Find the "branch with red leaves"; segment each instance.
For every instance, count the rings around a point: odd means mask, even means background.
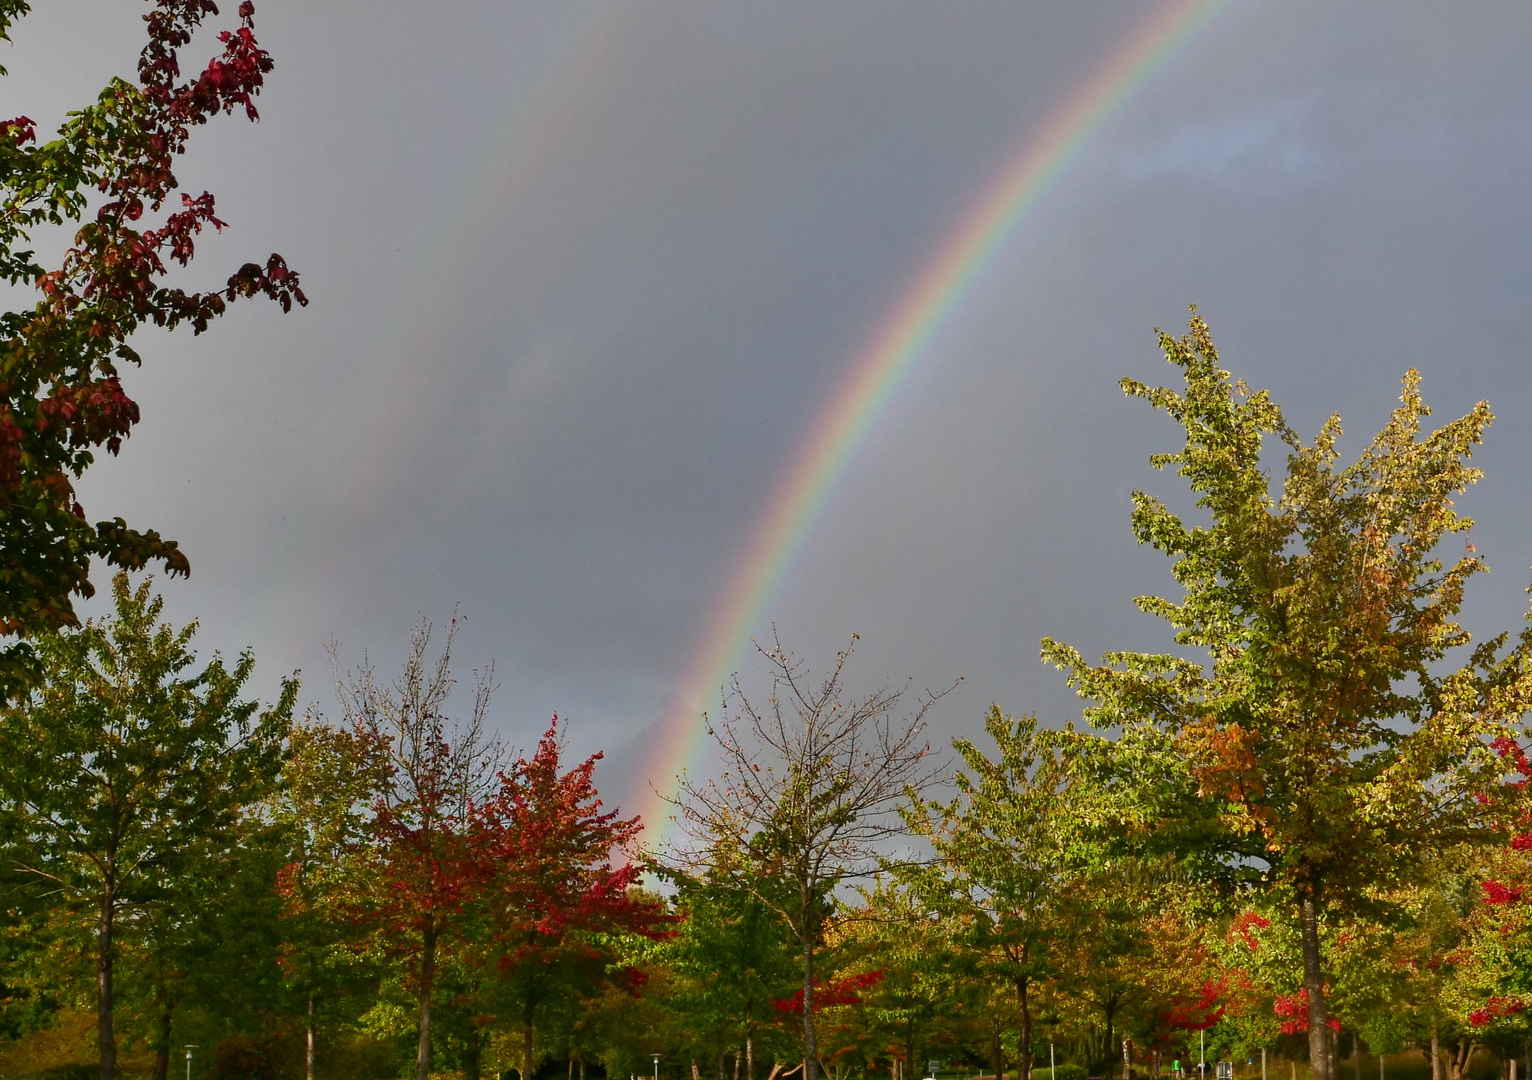
[[[194,127],[239,109],[251,121],[259,119],[254,101],[274,63],[253,35],[254,4],[239,4],[237,27],[218,33],[221,50],[195,77],[182,78],[180,54],[206,19],[219,13],[212,0],[157,0],[144,19],[148,39],[140,54],[137,84],[114,78],[91,105],[72,113],[52,141],[38,145],[36,123],[26,116],[0,121],[0,280],[37,289],[39,296],[32,308],[0,313],[0,633],[20,636],[75,623],[74,598],[93,595],[88,573],[92,556],[132,569],[157,560],[173,575],[189,573],[189,563],[174,543],[117,521],[88,524],[73,487],[101,449],[115,456],[139,419],[138,407],[123,389],[117,365],[140,362],[128,341],[144,324],[170,329],[185,323],[199,334],[235,300],[264,294],[286,310],[308,303],[297,277],[279,254],[243,265],[216,288],[192,292],[162,283],[171,265],[188,266],[204,229],[222,230],[212,194],[179,192],[173,168]],[[45,268],[31,251],[35,230],[79,223],[59,264]],[[0,3],[0,34],[28,8],[23,1]],[[152,226],[139,225],[174,199],[177,207]]]
[[[813,1005],[815,1012],[831,1007],[858,1004],[862,1002],[861,992],[870,989],[882,982],[886,971],[879,969],[851,975],[824,985],[815,976]],[[802,1016],[803,1011],[804,992],[800,988],[792,997],[772,1002],[775,1011]]]

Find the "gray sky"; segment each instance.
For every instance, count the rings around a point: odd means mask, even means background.
[[[258,0],[257,34],[276,59],[257,127],[229,118],[197,133],[181,182],[214,191],[231,230],[204,246],[194,267],[206,282],[275,249],[301,271],[312,306],[283,318],[270,305],[243,304],[204,337],[145,335],[146,368],[127,377],[144,419],[120,458],[98,465],[83,486],[87,510],[176,536],[193,560],[193,578],[165,585],[175,618],[201,617],[203,648],[256,649],[261,690],[301,666],[307,700],[334,714],[326,642],[392,667],[417,611],[442,621],[461,603],[463,668],[496,661],[495,719],[512,745],[527,747],[555,710],[569,718],[571,751],[607,750],[601,786],[627,810],[651,780],[642,765],[768,498],[850,365],[998,171],[1162,5],[1153,2],[629,4]],[[1499,416],[1481,460],[1489,476],[1465,502],[1494,573],[1480,580],[1468,621],[1481,630],[1516,626],[1532,557],[1532,376],[1527,357],[1532,318],[1532,9],[1523,4],[1237,0],[1117,114],[1012,238],[880,420],[761,627],[820,668],[853,631],[861,635],[854,682],[963,683],[935,713],[939,738],[976,731],[988,703],[1062,723],[1079,705],[1036,654],[1045,633],[1095,652],[1166,643],[1130,597],[1170,585],[1163,559],[1134,545],[1127,527],[1129,490],[1178,491],[1144,459],[1175,444],[1174,425],[1118,392],[1117,378],[1167,379],[1151,331],[1181,327],[1191,301],[1209,318],[1227,367],[1273,392],[1302,431],[1339,409],[1356,445],[1381,423],[1411,365],[1442,420],[1487,397]],[[4,108],[49,126],[134,62],[141,5],[121,0],[50,0],[14,30]]]

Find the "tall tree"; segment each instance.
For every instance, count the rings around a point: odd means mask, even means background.
[[[418,1023],[416,1080],[428,1080],[431,1057],[431,1008],[440,946],[459,932],[460,921],[482,887],[488,863],[476,844],[481,807],[494,790],[503,752],[484,728],[492,687],[492,668],[476,673],[473,701],[464,719],[455,722],[446,711],[456,682],[451,672],[452,649],[459,620],[453,617],[441,653],[431,657],[431,624],[422,617],[414,626],[403,671],[392,683],[381,682],[369,664],[338,681],[338,690],[354,739],[381,753],[368,863],[357,872],[352,910],[377,930],[388,949],[403,959],[414,986]]]
[[[39,636],[36,644],[46,679],[0,710],[0,810],[16,869],[37,887],[94,910],[100,1076],[105,1080],[115,1076],[117,1047],[113,1020],[115,939],[120,914],[161,896],[181,878],[203,878],[207,868],[193,865],[197,852],[220,851],[219,838],[229,838],[247,812],[265,798],[279,771],[298,683],[284,679],[279,700],[267,710],[239,695],[253,668],[253,655],[243,652],[231,671],[217,656],[198,673],[190,646],[196,624],[178,630],[159,622],[163,605],[147,580],[134,589],[124,571],[113,579],[114,615],[78,628]]]
[[[1447,663],[1470,639],[1456,620],[1468,579],[1485,568],[1470,544],[1458,560],[1444,565],[1436,548],[1472,524],[1453,510],[1453,499],[1481,476],[1468,460],[1492,417],[1486,404],[1422,438],[1423,404],[1415,371],[1405,375],[1400,407],[1352,465],[1339,464],[1340,419],[1332,416],[1310,444],[1293,432],[1266,391],[1253,392],[1222,369],[1207,326],[1194,310],[1185,338],[1160,333],[1160,348],[1185,381],[1181,391],[1124,380],[1124,390],[1172,416],[1185,430],[1184,448],[1150,458],[1156,468],[1176,467],[1210,520],[1190,525],[1155,497],[1134,492],[1134,537],[1170,555],[1183,598],[1142,597],[1136,606],[1169,622],[1181,649],[1205,651],[1207,666],[1174,654],[1109,653],[1095,666],[1070,647],[1047,638],[1042,656],[1070,672],[1092,725],[1121,732],[1112,750],[1124,757],[1114,785],[1139,836],[1199,854],[1228,878],[1258,889],[1288,891],[1301,932],[1315,1080],[1330,1080],[1320,925],[1327,911],[1341,912],[1374,899],[1379,886],[1411,877],[1432,851],[1461,842],[1489,842],[1513,797],[1496,782],[1505,768],[1490,743],[1518,732],[1532,698],[1532,629],[1503,654],[1505,634],[1473,648],[1460,668]],[[1285,474],[1278,488],[1262,462],[1263,441],[1271,435],[1288,447]]]
[[[690,840],[667,855],[680,868],[709,873],[752,895],[782,919],[797,939],[801,960],[804,1080],[818,1080],[820,1068],[815,1032],[816,952],[833,909],[833,893],[843,883],[872,876],[886,853],[881,845],[905,831],[898,810],[907,793],[919,794],[945,774],[924,736],[926,716],[940,695],[927,695],[907,717],[896,717],[904,691],[883,687],[860,699],[847,696],[843,680],[851,649],[840,650],[830,674],[817,686],[778,643],[759,651],[771,672],[773,689],[767,709],[758,709],[735,680],[723,720],[707,726],[725,765],[719,777],[700,784],[683,777],[677,806]]]
[[[174,574],[187,574],[190,564],[172,541],[130,529],[121,518],[89,525],[73,487],[101,448],[114,455],[139,419],[139,409],[122,387],[118,365],[140,363],[128,340],[146,323],[168,328],[186,324],[199,334],[235,299],[263,293],[285,309],[307,303],[296,276],[279,255],[241,267],[219,288],[197,293],[163,283],[172,262],[187,266],[203,228],[222,229],[211,194],[179,193],[173,168],[186,149],[191,129],[235,108],[257,120],[254,101],[273,62],[254,37],[251,0],[240,2],[237,27],[219,33],[222,51],[191,79],[180,75],[180,52],[216,7],[211,0],[157,0],[145,20],[147,38],[139,58],[136,84],[114,77],[93,104],[70,113],[54,140],[37,145],[35,123],[25,115],[0,122],[0,279],[40,294],[31,308],[0,313],[0,634],[27,634],[74,624],[73,597],[92,595],[88,566],[93,556],[134,570],[154,558]],[[78,224],[56,267],[45,267],[34,250],[38,230]],[[0,39],[29,8],[28,0],[0,0]]]

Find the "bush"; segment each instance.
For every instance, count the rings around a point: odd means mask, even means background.
[[[50,1068],[37,1075],[38,1080],[96,1080],[99,1075],[99,1066],[88,1064],[69,1064]]]
[[[1074,1064],[1059,1064],[1056,1069],[1034,1068],[1031,1072],[1032,1080],[1087,1080],[1088,1073],[1085,1067]]]

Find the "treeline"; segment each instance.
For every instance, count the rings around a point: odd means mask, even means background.
[[[933,748],[925,724],[941,696],[847,686],[848,649],[817,679],[775,643],[759,653],[773,683],[763,699],[734,686],[710,731],[718,769],[680,782],[670,844],[599,803],[594,758],[565,762],[557,718],[526,754],[508,753],[487,730],[491,674],[453,699],[452,636],[418,624],[402,672],[388,679],[365,666],[341,677],[337,716],[295,715],[295,682],[266,707],[243,696],[253,658],[196,660],[190,628],[168,627],[148,583],[117,576],[111,617],[30,636],[27,677],[0,710],[0,886],[4,887],[0,1075],[168,1076],[189,1049],[191,1077],[715,1077],[720,1080],[916,1079],[933,1067],[1011,1077],[1157,1076],[1227,1059],[1240,1074],[1329,1080],[1417,1049],[1434,1080],[1463,1080],[1474,1067],[1515,1074],[1532,1003],[1532,838],[1524,719],[1532,703],[1532,630],[1474,645],[1457,621],[1467,582],[1484,568],[1452,503],[1479,475],[1469,460],[1491,418],[1485,405],[1431,433],[1413,372],[1389,423],[1350,465],[1339,461],[1337,419],[1310,442],[1293,433],[1270,398],[1231,379],[1195,314],[1187,337],[1160,337],[1180,387],[1123,386],[1179,422],[1185,444],[1153,462],[1186,478],[1199,509],[1193,522],[1146,493],[1134,493],[1134,536],[1170,555],[1180,595],[1136,601],[1176,632],[1167,654],[1109,653],[1097,664],[1052,639],[1041,648],[1085,699],[1084,723],[1054,729],[992,709],[983,739]],[[1268,442],[1287,450],[1280,476],[1261,464]]]

